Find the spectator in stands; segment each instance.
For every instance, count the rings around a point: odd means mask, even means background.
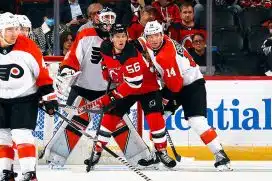
[[[241,6],[239,4],[239,0],[213,0],[213,8],[214,10],[222,8],[227,8],[234,14],[238,14],[243,11],[242,10]],[[194,7],[195,15],[195,22],[198,23],[200,22],[200,19],[201,15],[205,9],[206,1],[207,0],[195,0],[196,4]]]
[[[17,2],[17,14],[24,14],[30,19],[33,28],[38,28],[43,22],[43,18],[46,14],[47,9],[51,8],[52,10],[53,8],[54,0],[16,0]]]
[[[191,47],[188,51],[195,61],[200,67],[201,72],[204,74],[206,73],[206,41],[205,36],[201,33],[194,33],[196,34],[192,35],[192,49]],[[212,74],[219,73],[222,71],[221,68],[221,64],[222,62],[221,57],[218,52],[214,50],[212,54]]]
[[[135,15],[138,19],[140,16],[140,12],[142,8],[139,2],[139,0],[131,0],[131,9],[134,17]]]
[[[90,5],[89,6],[87,10],[88,18],[88,22],[80,27],[78,31],[81,31],[86,28],[90,28],[94,26],[94,24],[98,24],[99,19],[97,15],[97,12],[103,8],[103,6],[99,3],[94,3]]]
[[[33,29],[33,39],[37,44],[40,48],[44,56],[45,55],[53,55],[53,49],[54,37],[53,39],[54,31],[54,24],[53,13],[52,9],[48,9],[47,11],[46,9],[46,16],[43,18],[44,20],[43,24],[40,27]],[[70,31],[68,27],[62,24],[60,24],[59,28],[59,32],[60,34],[64,32],[65,31]]]
[[[272,33],[272,20],[270,20],[266,21],[264,24],[263,22],[263,26],[268,28],[271,35]]]
[[[272,6],[272,1],[270,0],[241,0],[240,3],[241,6],[244,7],[260,7],[271,8]]]
[[[61,56],[65,56],[66,54],[69,50],[74,40],[74,37],[72,33],[73,32],[65,31],[61,34],[60,38],[60,42]]]
[[[271,50],[272,46],[272,35],[267,39],[265,40],[261,48],[262,48],[263,51],[266,57],[265,75],[270,76],[272,76],[272,54]]]
[[[147,22],[152,21],[154,21],[156,18],[157,11],[154,7],[150,6],[146,6],[141,10],[140,15],[140,19],[137,19],[134,21],[132,23],[128,28],[129,39],[134,40],[135,40],[141,36],[144,30],[144,28]]]
[[[75,35],[80,27],[81,26],[87,22],[86,15],[86,6],[85,8],[84,4],[80,4],[79,5],[78,0],[68,0],[69,4],[61,7],[60,14],[60,19],[61,23],[66,24],[74,34]]]
[[[101,3],[104,7],[108,7],[112,9],[116,14],[116,24],[125,24],[123,25],[129,26],[131,24],[133,16],[133,14],[131,10],[131,2],[128,0],[104,0],[104,3],[101,2]]]
[[[204,28],[197,24],[195,24],[194,19],[194,12],[193,5],[190,3],[185,3],[181,5],[181,22],[175,23],[172,24],[169,28],[169,36],[173,39],[177,41],[183,45],[186,49],[192,48],[192,41],[191,36],[196,33],[202,33],[206,38],[206,32]]]
[[[158,12],[158,15],[156,19],[161,22],[162,22],[163,28],[164,26],[164,30],[166,33],[169,27],[172,23],[180,22],[181,20],[180,16],[180,12],[179,7],[172,1],[174,0],[159,0],[152,3],[152,6],[156,8]]]

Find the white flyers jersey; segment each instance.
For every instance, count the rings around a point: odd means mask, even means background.
[[[200,71],[199,66],[195,62],[191,56],[184,47],[176,42],[165,35],[163,40],[163,44],[160,49],[155,51],[150,48],[143,36],[138,39],[141,44],[143,49],[147,51],[153,64],[158,72],[162,78],[164,83],[170,90],[174,92],[178,92],[182,87],[190,84],[204,77]]]
[[[18,98],[30,95],[36,93],[39,87],[47,85],[52,85],[53,82],[49,75],[48,71],[45,65],[42,54],[36,44],[31,40],[23,36],[19,36],[11,51],[4,54],[0,54],[0,99],[7,99]]]
[[[70,50],[65,57],[63,62],[61,66],[64,67],[66,66],[82,72],[74,84],[78,86],[89,90],[100,91],[106,90],[107,86],[107,82],[103,78],[101,64],[102,57],[100,53],[100,47],[103,39],[99,37],[96,28],[87,28],[78,33],[76,38]]]

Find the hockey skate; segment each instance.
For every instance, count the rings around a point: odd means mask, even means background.
[[[220,171],[230,171],[234,170],[230,167],[230,160],[227,155],[224,151],[225,150],[220,150],[219,152],[215,154],[216,161],[214,165],[217,170]]]
[[[151,168],[155,167],[153,168],[157,169],[157,166],[160,161],[160,160],[156,153],[152,152],[148,158],[144,159],[140,159],[138,162],[138,167],[141,169],[147,168]]]
[[[31,172],[27,172],[23,174],[23,178],[19,181],[38,181],[36,177],[36,172],[34,171],[29,171]]]
[[[99,161],[102,153],[100,152],[95,151],[93,157],[92,161],[90,160],[91,158],[86,159],[84,162],[85,166],[86,164],[87,166],[86,170],[88,171],[89,170],[90,171]]]
[[[169,156],[166,150],[161,150],[163,151],[157,151],[156,154],[161,162],[167,167],[170,168],[172,168],[176,166],[176,161]]]
[[[3,170],[2,174],[1,175],[1,181],[15,181],[15,179],[18,175],[18,174],[12,171],[8,170]]]

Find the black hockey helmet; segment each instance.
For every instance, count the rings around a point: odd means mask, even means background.
[[[126,33],[127,35],[127,29],[125,25],[121,24],[114,24],[111,29],[110,34],[112,36],[118,33]]]

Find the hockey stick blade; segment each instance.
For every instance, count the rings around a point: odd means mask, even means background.
[[[137,168],[133,166],[129,163],[128,164],[127,160],[126,160],[115,153],[110,149],[106,146],[102,144],[102,148],[105,150],[114,157],[127,167],[138,175],[142,178],[147,181],[152,181],[152,179],[151,179],[143,173]],[[87,137],[93,140],[95,140],[94,137],[84,131],[79,127],[76,125],[71,121],[65,117],[65,116],[60,113],[56,111],[55,114],[62,118],[65,121],[71,126],[76,129],[81,133]],[[45,109],[43,108],[41,108],[41,109],[47,113]]]

